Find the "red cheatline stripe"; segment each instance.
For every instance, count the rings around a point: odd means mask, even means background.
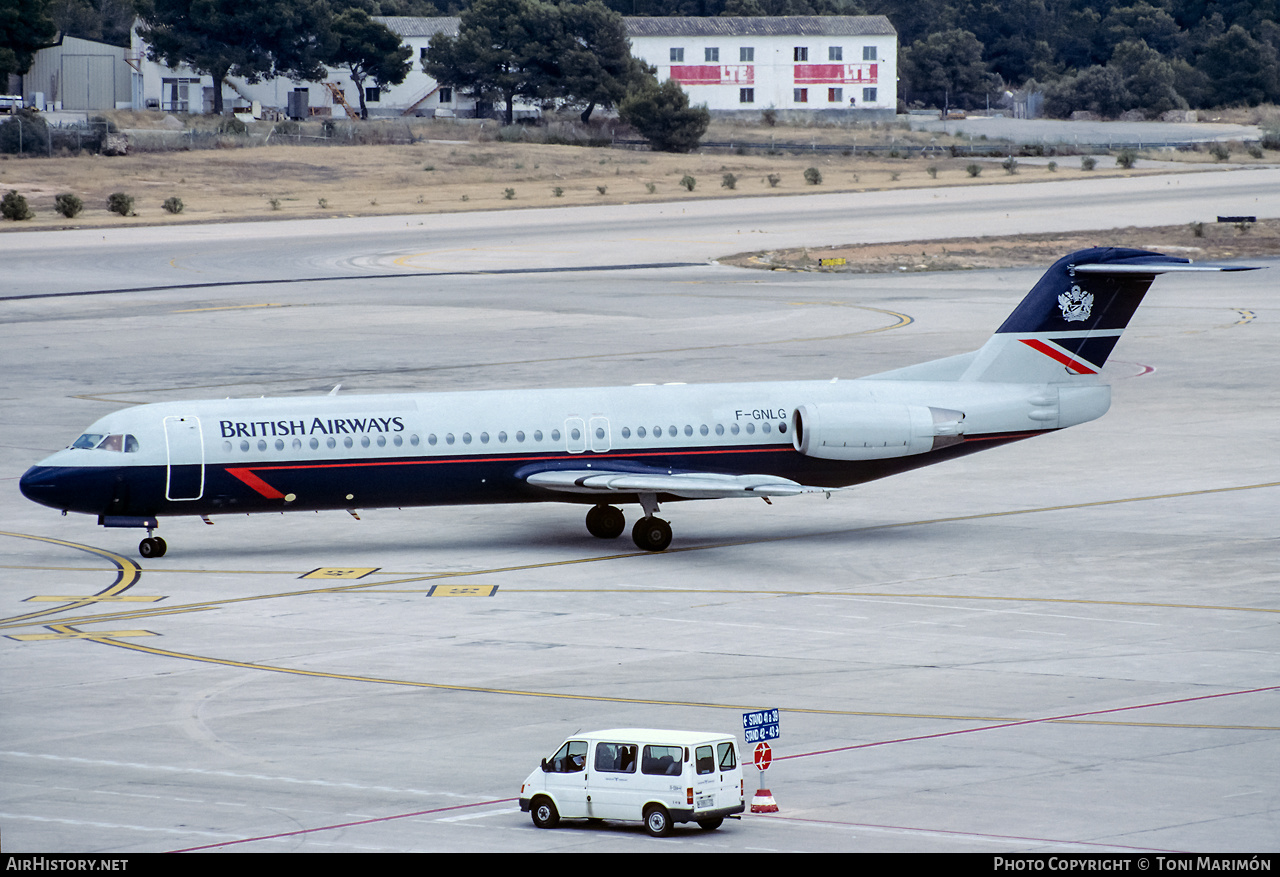
[[[1097,374],[1096,370],[1081,361],[1074,358],[1061,349],[1049,345],[1037,339],[1020,339],[1023,343],[1061,363],[1078,374]]]
[[[284,497],[282,493],[260,478],[247,468],[227,468],[227,473],[238,479],[264,497],[271,499],[280,499]]]

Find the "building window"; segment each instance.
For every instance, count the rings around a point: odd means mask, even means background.
[[[740,88],[740,103],[749,104],[754,102],[754,88]]]
[[[453,101],[452,87],[440,87],[438,94],[438,100],[440,104],[446,104],[454,102]]]
[[[795,103],[806,103],[808,99],[807,96],[807,88],[795,88],[793,91],[793,98]]]
[[[808,51],[807,47],[795,47],[794,49],[793,58],[795,62],[808,62]]]
[[[373,103],[380,102],[380,88],[375,86],[374,87],[365,87],[365,99],[366,103]]]
[[[864,103],[874,103],[877,99],[877,88],[863,88],[863,99]]]
[[[843,61],[842,47],[838,46],[831,46],[828,51],[828,61]]]
[[[843,92],[842,88],[828,88],[828,102],[837,103],[843,103]]]
[[[754,47],[741,47],[739,53],[739,59],[740,63],[754,63]]]
[[[873,61],[877,60],[877,46],[863,46],[863,61]]]
[[[684,59],[684,48],[670,48],[670,63],[683,63]]]
[[[706,48],[704,51],[704,61],[708,63],[719,63],[719,52],[718,48]]]

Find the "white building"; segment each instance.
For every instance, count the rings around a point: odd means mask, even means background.
[[[839,114],[865,118],[891,117],[896,113],[897,34],[885,16],[804,17],[625,17],[634,55],[657,67],[659,80],[674,78],[682,84],[694,104],[706,104],[713,113],[758,113],[767,108],[790,114]],[[366,82],[366,104],[371,116],[473,116],[487,108],[428,77],[421,66],[431,37],[441,32],[457,35],[459,24],[457,17],[379,17],[412,51],[412,69],[403,84],[380,90]],[[224,104],[230,108],[270,107],[292,116],[347,115],[342,103],[358,111],[360,96],[346,71],[332,69],[324,82],[302,83],[280,78],[253,83],[229,76],[224,89]],[[173,112],[210,112],[214,101],[212,77],[146,60],[146,47],[135,31],[130,56],[133,67],[133,106]],[[537,108],[517,103],[517,115],[536,115]]]
[[[633,55],[657,67],[659,80],[675,79],[686,89],[692,104],[704,104],[714,113],[758,113],[768,108],[787,114],[851,114],[859,118],[893,118],[897,104],[897,32],[884,16],[796,16],[784,17],[626,17]]]

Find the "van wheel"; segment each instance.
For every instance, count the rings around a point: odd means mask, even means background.
[[[717,829],[723,824],[723,816],[710,819],[702,820],[698,821],[698,824],[701,829],[708,831],[712,831]]]
[[[669,814],[662,806],[652,805],[644,811],[644,820],[645,828],[652,837],[667,837],[671,832],[671,824]]]
[[[543,829],[552,829],[558,825],[560,817],[554,804],[548,798],[538,798],[532,804],[530,813],[533,823],[536,827]]]

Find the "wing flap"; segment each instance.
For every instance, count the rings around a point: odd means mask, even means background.
[[[526,477],[527,483],[545,489],[560,492],[601,495],[645,493],[663,493],[689,499],[790,496],[806,493],[828,493],[833,489],[803,485],[788,479],[767,475],[732,475],[712,473],[677,474],[588,470],[553,470],[532,473]]]

